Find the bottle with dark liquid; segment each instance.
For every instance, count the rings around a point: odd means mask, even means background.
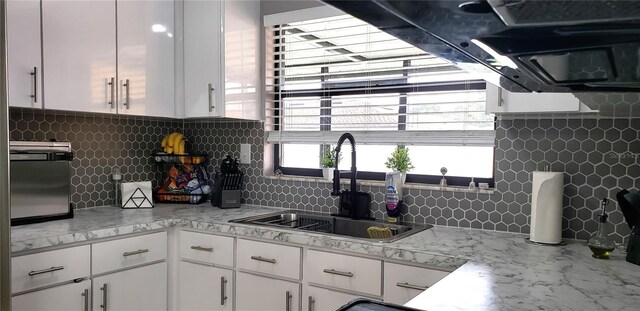
[[[601,204],[602,209],[601,213],[598,217],[598,230],[587,242],[588,247],[590,248],[593,254],[592,257],[599,259],[609,259],[613,250],[615,249],[615,245],[612,240],[607,236],[609,236],[608,215],[606,212],[606,205],[608,204],[608,200],[604,198]]]

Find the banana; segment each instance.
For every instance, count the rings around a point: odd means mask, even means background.
[[[176,132],[170,134],[168,139],[167,144],[170,147],[174,147],[174,140],[176,136],[176,135],[180,134]]]
[[[184,137],[181,133],[174,133],[176,134],[173,139],[172,146],[175,148],[177,148],[180,143],[181,140],[185,138]]]
[[[166,135],[162,140],[161,144],[161,148],[162,146],[163,148],[167,146],[167,142],[168,142],[169,135]]]
[[[183,139],[179,141],[177,152],[179,154],[185,154],[185,140]]]
[[[167,147],[166,152],[168,154],[173,154],[174,150],[173,147]]]

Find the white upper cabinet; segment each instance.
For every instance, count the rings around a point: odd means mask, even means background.
[[[570,93],[512,93],[487,82],[486,95],[486,109],[487,113],[542,113],[565,112],[586,112],[579,99]]]
[[[221,92],[221,79],[223,70],[222,53],[223,44],[221,39],[222,33],[222,17],[220,13],[222,9],[222,1],[210,1],[184,0],[184,69],[185,117],[194,117],[222,116],[221,106],[223,99]]]
[[[116,67],[116,48],[115,1],[70,1],[42,0],[42,18],[44,65],[44,80],[45,108],[89,112],[116,113],[116,107]]]
[[[7,65],[9,105],[15,107],[42,108],[41,75],[42,70],[41,63],[41,44],[40,1],[34,0],[25,0],[21,1],[6,1],[7,47]]]
[[[174,117],[174,1],[118,1],[117,12],[118,74],[118,113],[123,114],[168,117]]]
[[[260,2],[246,0],[206,1],[184,0],[184,67],[185,117],[194,117],[220,116],[234,118],[258,120],[262,117],[260,70],[261,51],[260,46],[260,38],[262,31],[260,20]]]
[[[261,16],[259,1],[235,0],[225,0],[224,39],[225,45],[224,49],[225,105],[225,117],[244,119],[258,120],[262,118],[260,71],[260,38],[262,34],[260,20]]]

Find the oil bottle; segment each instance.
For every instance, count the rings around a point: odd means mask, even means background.
[[[598,217],[598,230],[587,242],[588,247],[590,248],[593,253],[592,257],[599,259],[609,259],[613,250],[615,249],[615,245],[609,237],[608,224],[608,215],[606,212],[606,207],[609,202],[607,198],[603,198],[601,205],[601,213]]]

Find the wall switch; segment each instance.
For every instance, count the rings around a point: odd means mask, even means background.
[[[251,144],[241,144],[240,147],[240,163],[243,164],[250,164],[251,160]]]

